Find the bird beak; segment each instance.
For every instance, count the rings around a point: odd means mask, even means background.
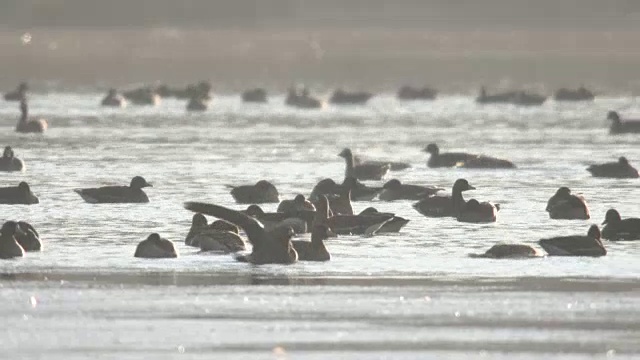
[[[145,186],[146,187],[153,187],[153,185],[152,184],[147,182]]]
[[[468,190],[475,190],[476,188],[470,185],[469,184]]]

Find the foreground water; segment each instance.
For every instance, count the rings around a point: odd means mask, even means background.
[[[400,103],[390,96],[375,97],[368,106],[304,111],[284,107],[280,96],[266,106],[242,104],[236,96],[220,96],[205,114],[185,114],[183,102],[167,100],[158,108],[99,109],[99,94],[35,94],[30,102],[32,114],[48,117],[51,128],[45,136],[17,135],[12,130],[18,116],[17,103],[0,103],[0,144],[10,144],[27,164],[26,173],[4,174],[3,187],[27,180],[42,202],[34,206],[1,206],[5,219],[25,219],[35,225],[45,241],[45,251],[14,261],[1,261],[1,315],[7,324],[2,331],[2,350],[15,357],[36,358],[46,350],[51,358],[84,358],[89,353],[108,358],[168,358],[180,355],[207,358],[213,353],[224,353],[224,357],[258,357],[324,358],[331,356],[358,358],[536,358],[540,356],[570,358],[628,356],[640,352],[640,247],[635,243],[605,243],[610,254],[600,259],[544,258],[521,261],[497,261],[467,258],[468,253],[482,251],[498,241],[534,243],[541,237],[585,233],[590,224],[603,222],[606,210],[614,206],[624,216],[638,216],[638,180],[592,179],[584,169],[591,163],[613,161],[624,154],[635,165],[640,164],[640,138],[636,135],[609,136],[604,116],[610,108],[626,114],[640,113],[640,102],[633,98],[605,98],[589,104],[561,104],[550,102],[541,107],[478,106],[468,97],[445,97],[430,103]],[[462,224],[450,219],[427,219],[412,210],[410,202],[354,203],[356,211],[372,205],[412,220],[401,233],[370,238],[342,237],[327,244],[333,256],[331,263],[253,267],[234,262],[230,256],[206,256],[180,244],[188,230],[192,214],[180,206],[186,200],[202,200],[237,208],[223,184],[253,183],[262,178],[274,181],[284,199],[307,193],[323,177],[342,179],[345,163],[336,155],[346,146],[367,158],[409,161],[414,168],[390,174],[404,182],[447,187],[462,176],[478,189],[465,195],[502,204],[497,224],[485,225]],[[422,148],[429,142],[437,142],[443,151],[467,151],[509,158],[519,166],[517,170],[428,169]],[[144,205],[87,205],[71,189],[109,184],[127,184],[134,175],[142,175],[155,186],[147,191],[152,203]],[[591,221],[551,221],[544,211],[547,199],[563,184],[584,195],[591,206]],[[136,244],[151,232],[158,232],[179,244],[181,259],[151,261],[132,258]]]

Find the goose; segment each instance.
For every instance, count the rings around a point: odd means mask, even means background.
[[[26,252],[42,251],[42,243],[38,233],[32,225],[24,221],[19,221],[18,225],[21,231],[16,233],[15,237],[17,241],[24,250]]]
[[[618,178],[636,178],[640,177],[637,169],[630,165],[626,157],[619,157],[618,162],[612,162],[601,164],[597,164],[589,166],[586,170],[590,172],[593,177]]]
[[[274,185],[268,181],[264,180],[260,180],[254,185],[242,185],[240,186],[226,185],[227,188],[231,189],[231,194],[236,202],[240,204],[248,204],[271,203],[279,203],[279,195],[278,191]]]
[[[329,213],[329,207],[328,200],[325,196],[321,196],[318,209],[312,225],[311,241],[299,241],[301,240],[292,241],[292,245],[298,254],[298,261],[329,261],[331,256],[324,243],[324,242],[332,233],[328,225]]]
[[[33,194],[30,187],[28,183],[24,182],[20,182],[18,186],[12,187],[0,187],[0,204],[23,204],[27,205],[38,204],[39,200],[37,196]]]
[[[28,114],[28,107],[26,98],[22,98],[20,104],[21,116],[16,127],[16,132],[23,133],[42,133],[48,129],[48,122],[44,119],[29,119]]]
[[[497,244],[494,245],[484,253],[480,254],[469,254],[470,257],[477,258],[506,259],[539,257],[544,255],[540,251],[527,244]]]
[[[586,220],[590,219],[590,215],[589,208],[583,196],[571,194],[571,190],[567,187],[560,187],[552,197],[548,201],[546,209],[551,219],[571,219]]]
[[[345,177],[354,177],[359,180],[382,180],[386,175],[390,169],[390,165],[388,164],[381,166],[366,164],[355,166],[354,161],[353,154],[349,148],[345,148],[338,156],[343,157],[346,164]]]
[[[103,98],[101,102],[101,106],[106,107],[112,107],[123,108],[127,106],[127,101],[125,97],[119,94],[115,88],[110,88],[107,95]]]
[[[9,146],[6,146],[4,149],[2,158],[0,158],[0,171],[12,172],[17,171],[25,171],[25,166],[23,161],[15,156],[13,149]]]
[[[341,89],[336,89],[332,94],[329,100],[330,103],[338,105],[347,105],[364,104],[370,100],[373,96],[373,94],[368,92],[348,92]]]
[[[385,183],[382,190],[378,196],[379,200],[384,201],[407,200],[419,200],[431,196],[444,189],[442,188],[430,186],[423,186],[403,184],[398,179],[392,179]]]
[[[149,200],[146,194],[142,189],[145,187],[153,187],[142,176],[135,176],[131,181],[129,186],[108,186],[97,188],[74,189],[74,191],[80,195],[85,202],[93,204],[102,203],[148,203]]]
[[[540,246],[551,256],[587,256],[596,257],[603,256],[607,254],[606,250],[600,239],[601,235],[600,231],[597,225],[592,225],[589,229],[587,235],[585,236],[578,235],[557,237],[539,240]]]
[[[239,231],[238,227],[223,220],[218,220],[209,225],[206,218],[201,213],[195,213],[192,219],[192,225],[188,234],[185,240],[185,244],[189,246],[199,247],[204,252],[212,252],[231,253],[245,250],[246,246],[243,239],[239,235]]]
[[[134,257],[141,258],[178,258],[178,252],[173,243],[169,240],[160,237],[159,233],[152,233],[144,240],[137,245]]]
[[[241,96],[243,102],[260,103],[265,103],[268,101],[267,98],[267,93],[265,89],[259,88],[253,88],[255,89],[250,89],[243,92]]]
[[[630,218],[622,219],[618,211],[614,209],[609,209],[605,215],[605,219],[602,225],[605,225],[601,233],[602,237],[613,241],[624,240],[640,240],[640,218]]]
[[[307,200],[304,195],[298,193],[293,200],[285,200],[281,201],[277,208],[276,212],[281,213],[296,213],[300,211],[316,211],[314,204]]]
[[[7,259],[19,257],[24,257],[24,250],[17,241],[15,237],[17,235],[23,235],[23,233],[19,226],[17,222],[13,221],[6,221],[0,229],[0,259]]]
[[[217,205],[198,202],[188,202],[184,204],[186,209],[219,218],[225,220],[238,226],[243,229],[253,247],[252,252],[247,255],[236,256],[236,260],[243,262],[247,262],[258,265],[265,264],[291,264],[297,262],[298,256],[291,242],[294,232],[290,227],[278,227],[271,231],[266,231],[259,221],[243,213]]]
[[[607,119],[612,121],[610,129],[610,134],[635,133],[640,133],[640,119],[636,119],[622,120],[618,113],[615,111],[609,111],[607,115]]]
[[[515,165],[510,161],[482,155],[463,153],[440,153],[439,147],[434,143],[427,145],[423,150],[431,155],[427,165],[432,168],[443,167],[455,167],[492,169],[515,168]]]

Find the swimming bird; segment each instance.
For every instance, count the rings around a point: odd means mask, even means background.
[[[439,191],[445,189],[432,186],[425,186],[402,184],[398,179],[392,179],[385,183],[382,190],[378,196],[381,201],[410,200],[419,200],[435,194]]]
[[[305,109],[316,109],[322,107],[322,102],[319,100],[311,96],[307,88],[303,88],[299,93],[295,88],[290,88],[285,99],[285,104],[289,106]]]
[[[21,116],[16,127],[16,132],[23,133],[41,133],[48,129],[48,122],[44,119],[29,119],[28,114],[28,107],[26,98],[20,99],[20,104]]]
[[[108,94],[103,98],[101,102],[101,106],[108,107],[114,107],[123,108],[127,106],[127,101],[125,97],[118,93],[116,89],[112,88],[108,90]]]
[[[199,247],[201,251],[212,252],[230,253],[245,250],[246,246],[243,239],[240,237],[238,227],[223,220],[218,220],[209,225],[206,218],[201,213],[195,213],[192,220],[192,225],[188,234],[185,240],[185,244],[189,246]]]
[[[243,256],[236,257],[236,261],[247,262],[254,264],[290,264],[295,263],[298,259],[298,255],[291,242],[294,232],[290,227],[278,227],[271,231],[266,231],[259,221],[243,213],[217,205],[197,202],[188,202],[184,204],[186,209],[216,217],[232,223],[243,229],[253,247],[251,254]]]
[[[602,225],[605,225],[602,231],[602,237],[613,241],[626,240],[640,240],[640,218],[630,218],[622,219],[618,211],[614,209],[609,209],[605,215],[605,219]]]
[[[319,207],[313,222],[312,228],[311,241],[299,241],[301,240],[292,241],[292,245],[298,254],[298,261],[329,261],[331,256],[324,243],[324,241],[332,234],[328,224],[329,214],[329,209],[328,200],[325,196],[321,196],[319,203]]]
[[[293,200],[282,200],[278,206],[276,211],[280,213],[296,213],[300,211],[315,211],[316,209],[313,203],[307,200],[302,194],[297,194]]]
[[[583,86],[581,86],[577,89],[573,89],[561,88],[554,93],[554,101],[593,101],[595,97],[594,93]]]
[[[548,201],[546,209],[551,219],[573,219],[586,220],[590,218],[590,214],[588,206],[585,199],[580,195],[573,195],[568,187],[560,187],[552,197]]]
[[[384,221],[379,228],[375,230],[375,233],[395,233],[399,232],[402,228],[410,222],[410,220],[397,216],[393,213],[383,212],[379,212],[376,208],[372,207],[368,207],[360,212],[358,215],[361,216],[377,216]]]
[[[440,153],[439,147],[434,143],[427,145],[423,150],[431,155],[427,165],[432,168],[441,167],[455,167],[492,169],[511,168],[515,168],[514,164],[508,160],[500,159],[483,155],[470,154],[466,153]]]
[[[123,96],[133,104],[136,105],[143,105],[156,106],[161,103],[161,98],[156,89],[149,87],[145,87],[136,89],[124,92]]]
[[[517,93],[516,91],[511,91],[500,93],[495,94],[491,94],[491,95],[487,93],[486,87],[482,86],[480,89],[478,97],[476,97],[476,103],[482,104],[493,103],[512,103]]]
[[[475,190],[476,188],[470,185],[466,179],[458,179],[454,184],[454,189],[460,189],[461,191],[452,190],[453,211],[458,221],[462,222],[477,223],[482,223],[495,222],[497,219],[497,214],[499,207],[489,202],[480,202],[474,199],[469,200],[465,202],[462,195],[462,191],[470,190]]]
[[[612,162],[601,164],[597,164],[589,166],[586,170],[590,172],[594,177],[619,178],[636,178],[640,177],[637,169],[630,165],[626,157],[619,157],[618,162]]]
[[[265,103],[268,101],[267,98],[267,93],[265,89],[261,88],[253,88],[255,89],[250,89],[243,92],[241,96],[243,102],[260,103]]]
[[[315,211],[301,210],[294,212],[293,211],[286,213],[281,212],[271,213],[266,213],[260,206],[253,204],[242,212],[260,221],[264,227],[266,231],[271,231],[276,228],[281,227],[289,227],[293,229],[294,233],[299,234],[306,233],[310,227]]]
[[[345,105],[364,104],[372,98],[374,94],[367,92],[348,92],[341,89],[336,89],[332,94],[329,100],[330,103],[338,105]]]
[[[345,172],[345,177],[354,177],[360,180],[381,180],[388,172],[390,168],[390,164],[386,164],[381,166],[366,164],[356,166],[354,163],[353,154],[349,148],[345,148],[338,156],[345,158],[346,167]]]
[[[146,194],[142,189],[145,187],[151,187],[153,186],[140,176],[135,176],[131,181],[129,186],[108,186],[97,188],[75,189],[73,190],[77,193],[88,203],[96,204],[99,203],[148,203],[149,199]]]
[[[539,257],[544,255],[540,251],[527,244],[508,244],[500,243],[493,246],[484,253],[480,254],[469,254],[470,257],[477,258],[507,259],[529,258],[534,257]]]
[[[275,186],[267,180],[260,180],[254,185],[242,185],[240,186],[226,185],[226,187],[231,189],[231,194],[236,202],[242,204],[276,203],[279,203],[279,193]]]
[[[0,171],[12,172],[15,171],[24,171],[25,167],[24,162],[20,159],[16,157],[13,150],[10,146],[6,146],[4,149],[2,158],[0,158]]]
[[[23,232],[15,221],[6,221],[0,229],[0,259],[7,259],[24,256],[24,251],[14,236],[19,235]]]
[[[454,184],[452,190],[451,195],[434,195],[421,200],[413,205],[414,209],[423,215],[429,217],[456,217],[458,221],[465,222],[481,223],[488,222],[495,222],[497,218],[497,213],[499,210],[499,205],[486,202],[481,203],[474,199],[465,202],[461,192],[475,189],[475,187],[471,186],[466,179],[458,179]]]
[[[4,94],[4,100],[7,101],[19,101],[25,97],[28,90],[28,86],[26,82],[21,82],[15,90]]]
[[[15,234],[16,241],[18,242],[25,252],[42,251],[42,243],[38,233],[34,227],[30,224],[23,221],[19,221],[18,225],[21,231]]]
[[[137,246],[134,257],[141,258],[178,258],[178,252],[173,242],[169,240],[160,237],[159,233],[153,233],[148,236],[146,240],[141,241]]]
[[[205,98],[199,97],[191,97],[187,103],[186,108],[187,111],[200,111],[200,112],[208,110],[210,100]]]
[[[415,88],[411,86],[402,86],[398,91],[397,98],[401,100],[432,100],[436,98],[437,94],[437,90],[427,87],[419,88]]]
[[[626,120],[622,120],[618,113],[615,111],[609,111],[607,115],[607,119],[612,121],[610,129],[610,134],[633,133],[640,133],[640,120],[634,119]]]
[[[24,204],[29,205],[34,204],[38,204],[39,200],[37,196],[33,194],[29,185],[25,182],[20,182],[18,186],[12,187],[0,187],[0,204]]]
[[[540,246],[551,256],[586,256],[597,257],[606,255],[607,251],[601,241],[601,234],[597,225],[593,225],[589,228],[587,236],[582,236],[578,235],[557,237],[539,240]]]
[[[407,169],[412,167],[412,165],[408,163],[404,162],[391,161],[371,160],[363,160],[359,155],[354,155],[353,159],[354,159],[354,166],[364,165],[381,166],[390,165],[390,171],[399,171]]]

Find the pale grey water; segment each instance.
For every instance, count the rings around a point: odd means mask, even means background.
[[[477,106],[469,96],[445,96],[434,102],[400,103],[389,94],[374,98],[367,106],[306,111],[283,107],[281,96],[272,98],[269,105],[244,105],[236,95],[218,96],[206,114],[185,114],[183,101],[166,100],[157,108],[102,109],[97,106],[101,94],[54,94],[32,96],[30,113],[47,117],[51,128],[44,136],[16,135],[12,130],[18,116],[17,103],[0,103],[0,144],[10,144],[27,164],[26,173],[3,174],[3,187],[27,180],[42,202],[33,206],[1,206],[5,219],[25,219],[38,228],[45,242],[45,251],[18,260],[0,262],[0,272],[35,277],[32,281],[1,281],[0,313],[6,324],[1,333],[3,350],[16,358],[38,358],[45,350],[50,358],[136,358],[184,356],[210,358],[212,353],[241,358],[274,358],[271,349],[282,343],[291,358],[485,358],[549,358],[623,358],[640,352],[640,243],[606,243],[609,253],[605,258],[544,258],[521,261],[497,261],[467,258],[469,252],[479,252],[500,241],[535,243],[539,238],[585,232],[590,224],[603,222],[605,211],[614,206],[624,216],[640,216],[638,180],[593,179],[585,169],[591,163],[613,161],[623,154],[632,164],[640,165],[640,135],[609,136],[605,114],[610,109],[621,109],[624,114],[640,114],[640,102],[634,98],[604,98],[588,104],[559,104],[552,101],[540,107]],[[502,204],[497,223],[488,225],[461,224],[451,219],[425,219],[411,208],[411,202],[355,202],[355,211],[371,205],[412,219],[401,233],[370,238],[344,237],[328,242],[333,259],[327,264],[300,263],[290,266],[253,267],[234,262],[231,256],[203,256],[181,244],[190,224],[191,214],[180,206],[186,200],[208,201],[237,208],[223,184],[253,183],[262,178],[274,181],[284,199],[299,193],[307,194],[321,177],[343,178],[344,162],[336,155],[346,145],[365,157],[409,161],[414,168],[390,174],[404,182],[448,187],[462,176],[479,189],[465,195]],[[134,175],[142,175],[155,186],[147,191],[152,203],[144,205],[87,205],[71,189],[108,184],[127,184]],[[520,167],[515,170],[428,169],[422,147],[436,141],[443,151],[467,151],[508,158]],[[584,195],[591,207],[591,221],[551,221],[544,210],[548,198],[563,184]],[[175,260],[140,260],[132,257],[136,244],[151,232],[158,232],[179,244],[182,257]],[[267,279],[275,277],[278,282],[261,286],[248,286],[252,278]],[[124,282],[122,276],[152,274]],[[570,276],[578,285],[560,282]],[[362,283],[334,279],[364,279]],[[32,308],[29,297],[40,299]]]

